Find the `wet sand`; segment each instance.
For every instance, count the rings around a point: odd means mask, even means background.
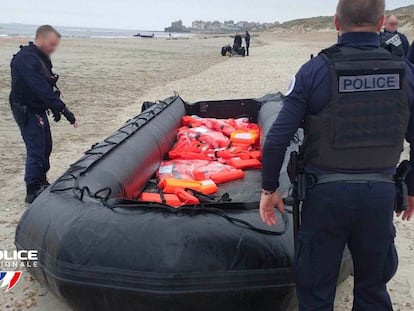
[[[254,39],[250,58],[232,58],[220,57],[220,47],[231,42],[231,38],[193,38],[189,40],[168,41],[164,40],[64,39],[61,48],[54,58],[55,69],[61,76],[60,86],[64,95],[64,100],[78,117],[80,126],[76,130],[64,121],[52,125],[54,140],[54,149],[52,157],[52,168],[48,177],[53,181],[92,144],[106,137],[132,116],[138,114],[142,101],[163,99],[177,91],[188,101],[208,99],[253,98],[269,93],[286,90],[292,77],[311,54],[316,54],[323,48],[335,42],[336,33],[294,34],[274,34],[268,33]],[[0,137],[0,249],[13,249],[13,242],[16,225],[24,209],[24,188],[22,180],[25,152],[19,131],[12,119],[7,102],[9,87],[9,59],[18,46],[19,40],[0,40]],[[396,310],[414,310],[414,223],[403,223],[397,220],[396,224],[398,232],[397,245],[400,255],[400,267],[398,273],[389,286]],[[60,302],[50,293],[44,290],[26,272],[24,278],[14,290],[6,294],[0,291],[0,310],[18,310],[65,311],[71,309]],[[352,277],[339,287],[336,304],[339,310],[350,310],[352,298]]]

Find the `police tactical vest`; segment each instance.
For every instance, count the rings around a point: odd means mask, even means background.
[[[51,87],[55,89],[59,89],[58,88],[56,84],[59,79],[59,75],[55,74],[52,70],[41,57],[37,53],[37,52],[33,50],[33,47],[29,46],[22,46],[24,45],[20,46],[20,50],[22,51],[26,50],[28,54],[30,54],[36,57],[40,64],[40,73],[44,76]],[[13,57],[12,62],[14,61],[13,60],[16,56],[17,55],[13,55]]]
[[[40,64],[40,72],[46,79],[52,88],[54,88],[58,89],[57,86],[57,82],[59,77],[57,74],[53,73],[52,69],[49,67],[39,54],[35,51],[33,51],[33,47],[29,46],[21,46],[20,48],[21,50],[25,49],[29,49],[30,53],[35,56],[38,60]]]
[[[332,83],[332,97],[330,103],[321,111],[315,115],[308,115],[305,120],[305,139],[303,149],[303,154],[305,163],[328,169],[339,170],[376,170],[396,166],[399,161],[409,120],[408,83],[405,64],[401,58],[390,53],[382,48],[371,50],[333,47],[320,52],[329,66]]]

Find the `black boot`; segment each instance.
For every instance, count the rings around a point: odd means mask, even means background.
[[[31,204],[41,193],[43,190],[47,188],[48,187],[42,184],[37,183],[35,184],[28,184],[26,187],[26,194],[25,203]]]

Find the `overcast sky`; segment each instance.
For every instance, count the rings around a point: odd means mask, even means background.
[[[197,19],[210,20],[223,20],[228,19],[266,22],[283,21],[299,18],[333,14],[337,1],[332,0],[189,0],[46,0],[0,0],[0,23],[16,22],[30,24],[42,24],[47,23],[64,26],[78,26],[152,30],[162,29],[172,21],[181,18],[186,25],[190,25],[192,21]],[[391,9],[412,4],[414,0],[388,0],[388,8]]]

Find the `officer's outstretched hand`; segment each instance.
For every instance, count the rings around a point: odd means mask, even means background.
[[[414,214],[414,197],[410,196],[408,196],[408,203],[407,210],[402,213],[402,219],[404,221],[409,221],[413,218]],[[398,214],[398,217],[401,216],[401,214]]]
[[[269,226],[271,226],[276,225],[277,221],[276,215],[275,212],[275,207],[277,207],[278,208],[280,212],[284,212],[285,210],[283,199],[281,195],[277,192],[276,192],[271,195],[268,195],[262,194],[260,204],[260,215],[263,222]]]
[[[63,111],[62,112],[62,113],[69,122],[71,124],[72,124],[76,129],[77,125],[76,119],[74,115],[69,109],[65,107]]]

